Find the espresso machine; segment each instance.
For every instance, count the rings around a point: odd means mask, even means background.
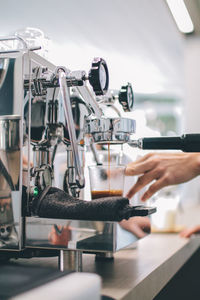
[[[118,222],[105,221],[40,217],[35,213],[32,207],[35,199],[48,187],[58,187],[75,199],[81,198],[85,183],[84,176],[84,157],[85,153],[84,140],[85,135],[90,139],[90,144],[99,143],[129,143],[135,131],[135,121],[124,118],[105,118],[98,97],[104,97],[108,89],[109,81],[107,64],[102,58],[94,58],[88,75],[84,70],[72,71],[62,66],[56,66],[35,53],[36,48],[29,48],[24,40],[19,37],[15,36],[0,39],[0,255],[1,259],[45,255],[59,255],[59,269],[81,270],[83,253],[94,253],[102,257],[113,257],[114,252],[127,246],[135,241],[137,237],[121,228]],[[133,100],[129,85],[122,89],[118,97],[125,110],[131,108]],[[135,215],[142,216],[155,212],[155,208],[135,207]],[[111,101],[103,100],[105,105],[113,105],[114,97]],[[79,117],[75,112],[79,107]],[[130,101],[125,100],[128,93]]]

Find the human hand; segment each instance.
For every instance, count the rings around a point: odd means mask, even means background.
[[[50,233],[49,234],[48,238],[50,242],[50,243],[54,245],[67,246],[69,241],[71,238],[71,229],[68,225],[66,226],[60,226],[54,225],[52,228]]]
[[[141,238],[147,235],[147,233],[150,233],[151,229],[151,225],[150,221],[148,217],[133,217],[131,218],[125,221],[125,219],[118,223],[124,229],[134,234],[136,237]]]
[[[196,226],[189,228],[184,229],[180,234],[181,237],[188,238],[192,235],[196,233],[200,233],[200,225],[196,225]]]
[[[142,201],[146,201],[148,199],[159,190],[164,187],[170,185],[179,184],[190,180],[200,174],[200,153],[149,153],[136,161],[128,164],[126,170],[126,176],[141,175],[134,186],[131,188],[126,196],[130,198],[140,190],[147,185],[154,181],[143,195],[141,199]]]
[[[24,169],[28,168],[28,159],[24,154],[23,157],[23,168],[26,168]],[[30,162],[30,166],[33,167],[33,162]]]

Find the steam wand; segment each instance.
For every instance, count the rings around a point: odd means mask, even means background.
[[[66,119],[69,133],[71,144],[73,155],[75,165],[76,175],[76,180],[77,184],[80,188],[84,187],[85,182],[83,172],[81,168],[80,160],[79,157],[75,131],[71,106],[70,97],[68,89],[66,82],[66,74],[61,68],[59,71],[58,69],[59,75],[59,80],[61,93],[63,100],[65,117]]]

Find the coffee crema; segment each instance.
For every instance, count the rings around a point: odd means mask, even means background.
[[[123,193],[123,191],[121,190],[103,190],[101,191],[92,191],[91,194],[92,200],[99,198],[114,197],[118,196],[122,197]]]

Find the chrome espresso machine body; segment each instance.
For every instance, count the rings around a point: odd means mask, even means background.
[[[91,252],[106,256],[112,256],[112,253],[134,242],[137,238],[132,234],[122,229],[117,222],[107,222],[80,220],[72,220],[41,218],[32,214],[31,205],[33,199],[48,186],[60,187],[75,198],[80,197],[84,186],[84,153],[83,138],[85,134],[93,136],[92,142],[103,142],[107,141],[120,143],[129,142],[131,134],[135,131],[135,121],[119,118],[109,119],[105,118],[95,97],[106,93],[108,86],[108,71],[105,61],[101,59],[94,59],[89,75],[82,71],[76,71],[72,72],[64,67],[57,67],[35,53],[32,49],[28,49],[26,43],[18,37],[0,38],[0,257],[27,257],[36,255],[41,250],[47,255],[54,251],[59,254],[60,270],[65,268],[81,270],[81,253],[86,252]],[[77,106],[77,100],[70,101],[72,87],[79,96],[80,111],[79,124],[76,124],[73,108]],[[64,157],[65,163],[59,164],[59,157]],[[89,86],[88,81],[93,88],[93,92]],[[54,176],[57,169],[58,177]],[[80,119],[84,125],[80,125]]]

